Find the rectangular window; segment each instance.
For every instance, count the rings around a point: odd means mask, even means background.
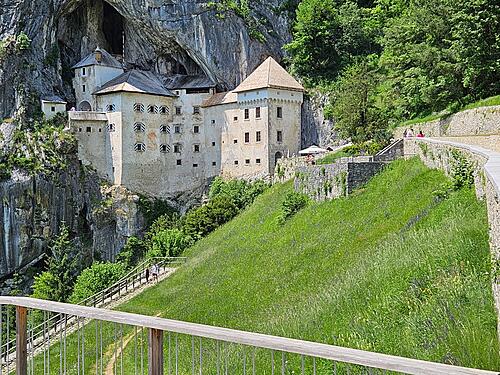
[[[182,164],[182,160],[181,159],[177,159],[176,162],[176,164],[177,166],[181,166]]]
[[[216,142],[212,142],[212,146],[215,147],[216,146]]]
[[[235,122],[238,121],[238,117],[236,115],[233,119]]]
[[[198,106],[194,106],[193,109],[193,114],[196,115],[200,114],[200,107]]]
[[[238,160],[235,160],[234,163],[236,165],[238,165],[239,164]]]
[[[55,112],[56,111],[56,107],[54,106],[51,107],[51,112]]]
[[[193,163],[193,168],[197,168],[198,166],[199,165],[195,163],[194,165]]]
[[[82,92],[85,93],[86,91],[86,85],[82,85]]]
[[[84,66],[82,69],[82,76],[86,76],[86,69]]]
[[[237,144],[238,142],[237,138],[236,140],[235,138],[233,141],[234,144]]]
[[[257,159],[256,160],[256,164],[261,164],[261,159],[259,158]]]
[[[181,133],[181,126],[179,125],[175,125],[174,128],[174,133],[179,134]]]
[[[283,135],[282,131],[279,131],[278,129],[277,134],[277,142],[282,142],[283,140]]]
[[[174,153],[180,153],[181,151],[181,145],[179,144],[175,144],[174,147]]]
[[[182,107],[175,107],[175,114],[177,115],[181,115],[182,113]]]
[[[277,118],[283,118],[283,111],[282,107],[277,107]]]
[[[261,142],[261,131],[257,131],[256,134],[256,142]]]
[[[91,127],[86,127],[86,132],[89,133],[92,131]]]
[[[193,128],[193,132],[196,134],[198,134],[200,131],[199,125],[198,127],[196,124]]]
[[[199,153],[200,151],[200,145],[197,144],[193,146],[193,150],[195,153]]]
[[[260,107],[256,107],[255,111],[256,115],[256,117],[257,119],[261,118],[261,109]]]
[[[212,162],[212,166],[216,166],[218,164],[216,162]]]
[[[245,162],[245,164],[249,165],[250,163],[250,159],[246,159]]]
[[[246,132],[244,136],[245,140],[245,143],[249,143],[250,141],[250,133]]]
[[[247,120],[250,118],[249,109],[247,108],[248,109],[244,109],[244,119]]]
[[[216,124],[216,120],[211,120],[212,125],[213,124]]]

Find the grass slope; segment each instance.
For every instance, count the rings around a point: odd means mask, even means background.
[[[349,198],[310,205],[281,227],[275,223],[282,199],[291,188],[290,184],[274,186],[241,215],[194,246],[186,255],[190,260],[170,278],[135,298],[120,308],[126,311],[303,339],[479,368],[500,369],[499,350],[489,272],[488,226],[484,202],[477,201],[472,191],[462,190],[441,203],[435,203],[432,193],[446,179],[442,173],[427,169],[419,160],[395,162],[365,188]]]

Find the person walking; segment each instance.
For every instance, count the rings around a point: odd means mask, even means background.
[[[146,283],[150,282],[149,281],[150,271],[149,267],[148,268],[147,267],[145,271]]]

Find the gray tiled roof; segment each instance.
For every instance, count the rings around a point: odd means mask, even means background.
[[[60,97],[56,95],[52,95],[50,96],[45,96],[41,98],[42,101],[54,103],[65,103],[67,102]]]
[[[95,58],[95,51],[90,53],[79,62],[71,68],[75,69],[95,65],[105,66],[117,68],[122,68],[122,64],[115,58],[113,56],[103,49],[95,49],[101,51],[102,55],[102,61],[98,62]]]
[[[175,75],[167,77],[164,81],[166,87],[170,89],[194,89],[211,88],[216,86],[214,82],[206,76],[202,75]]]
[[[176,96],[175,94],[166,88],[159,82],[155,76],[147,72],[136,70],[130,70],[109,81],[93,93],[96,95],[102,95],[115,92],[131,92],[140,93],[163,96]]]

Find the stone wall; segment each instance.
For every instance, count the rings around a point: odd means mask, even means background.
[[[483,107],[462,111],[442,119],[395,128],[394,138],[402,138],[406,128],[413,128],[415,133],[421,131],[428,137],[453,137],[477,135],[491,135],[500,133],[500,106],[492,106],[488,107]]]
[[[467,145],[449,141],[430,139],[413,139],[405,139],[405,157],[409,157],[417,155],[428,167],[442,170],[449,175],[452,171],[455,160],[452,150],[458,150],[472,163],[474,170],[475,188],[478,199],[486,199],[490,232],[490,246],[492,261],[492,273],[493,275],[492,284],[497,314],[500,314],[500,153],[492,151],[476,146]]]
[[[334,163],[325,165],[305,166],[296,167],[295,174],[294,187],[296,191],[304,193],[308,195],[313,199],[320,201],[346,196],[365,184],[387,164],[384,162],[378,162],[371,160],[371,157],[359,157],[355,158],[342,158]]]

